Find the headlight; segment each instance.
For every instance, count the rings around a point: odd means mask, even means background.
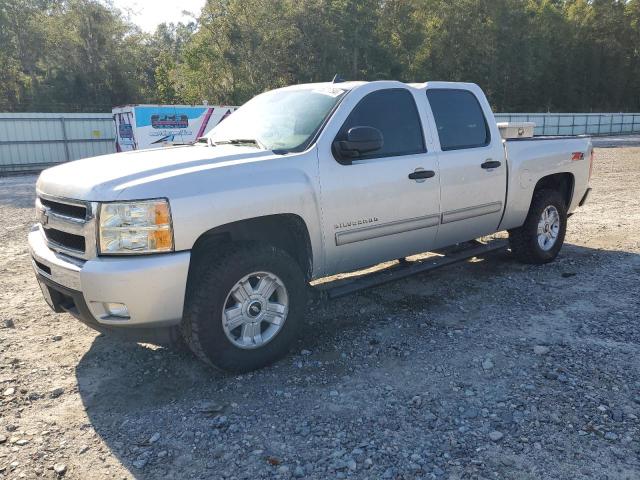
[[[173,251],[174,244],[170,210],[168,201],[163,199],[129,202],[101,203],[99,213],[99,254],[108,255],[144,254]]]

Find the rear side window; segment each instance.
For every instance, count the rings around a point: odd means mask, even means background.
[[[354,108],[340,130],[336,138],[338,140],[344,140],[349,129],[358,126],[367,126],[376,128],[382,132],[384,145],[381,149],[365,156],[358,157],[358,159],[365,159],[406,155],[426,152],[422,128],[417,109],[413,96],[410,92],[404,89],[387,89],[373,92],[364,97]]]
[[[433,113],[442,150],[452,150],[479,147],[488,145],[490,141],[490,134],[487,123],[480,105],[474,94],[465,90],[441,89],[429,89],[426,94]]]

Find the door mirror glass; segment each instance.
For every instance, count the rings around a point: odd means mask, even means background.
[[[348,130],[345,140],[338,140],[334,142],[334,148],[336,152],[341,159],[348,160],[356,158],[368,153],[383,149],[384,141],[381,131],[376,128],[367,126],[354,126]]]

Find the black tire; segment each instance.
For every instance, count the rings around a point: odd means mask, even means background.
[[[240,373],[258,369],[274,362],[286,354],[297,337],[303,322],[307,296],[307,286],[303,273],[294,259],[284,251],[268,245],[252,244],[237,244],[208,249],[197,254],[193,261],[197,262],[191,272],[187,288],[185,306],[182,324],[182,332],[186,342],[195,355],[208,364],[225,371]],[[261,347],[250,349],[244,349],[234,345],[225,333],[222,323],[223,311],[228,294],[237,282],[253,272],[269,272],[275,274],[285,286],[289,303],[288,313],[282,327],[272,339]]]
[[[567,223],[567,214],[565,202],[563,196],[557,191],[549,189],[542,189],[534,192],[530,208],[524,224],[520,227],[509,231],[509,244],[512,252],[520,262],[531,264],[544,264],[553,261],[559,253],[564,241]],[[546,251],[538,244],[538,224],[543,212],[549,206],[554,206],[558,213],[560,221],[559,230],[554,245]]]

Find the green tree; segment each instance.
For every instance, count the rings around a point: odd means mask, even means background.
[[[485,91],[494,108],[501,111],[589,111],[640,110],[640,0],[208,0],[195,22],[160,25],[153,34],[146,34],[130,23],[111,3],[99,0],[0,0],[0,108],[11,110],[108,110],[115,104],[152,102],[175,103],[217,103],[240,104],[264,90],[290,84],[330,80],[337,73],[354,80],[397,79],[410,82],[441,80],[477,82]]]

